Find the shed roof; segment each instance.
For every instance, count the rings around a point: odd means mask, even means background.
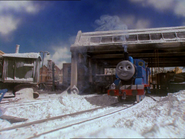
[[[2,55],[4,56],[2,57],[10,57],[23,58],[31,58],[35,59],[40,58],[41,60],[41,57],[39,53],[7,53]]]
[[[132,44],[130,45],[145,44],[153,44],[175,42],[185,42],[185,26],[181,26],[177,27],[173,27],[155,28],[144,29],[124,30],[120,30],[106,31],[102,31],[88,32],[82,33],[80,30],[78,33],[75,42],[71,47],[71,48],[81,46],[93,46],[112,45],[127,45]]]
[[[84,32],[79,31],[76,37],[75,43],[71,45],[70,49],[72,53],[87,53],[88,57],[94,60],[101,62],[101,64],[105,64],[109,67],[115,67],[117,63],[123,59],[124,46],[126,46],[130,56],[134,57],[136,59],[142,59],[149,63],[149,67],[166,67],[181,66],[185,66],[185,26],[180,26],[178,27],[173,27],[155,28],[127,30],[100,31],[92,32],[88,32],[82,33]]]

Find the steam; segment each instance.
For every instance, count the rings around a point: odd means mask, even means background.
[[[127,30],[127,25],[121,22],[120,18],[118,16],[102,15],[100,18],[100,19],[95,20],[95,24],[99,26],[94,30],[97,31],[102,31],[117,30]]]
[[[122,33],[123,31],[123,35],[119,39],[123,42],[124,45],[126,43],[122,41],[126,41],[126,39],[128,36],[127,29],[127,25],[122,22],[121,21],[119,17],[117,16],[104,15],[100,17],[100,19],[95,20],[95,24],[97,25],[97,29],[96,27],[95,31],[103,31],[120,30]],[[86,54],[84,54],[84,50],[83,49],[81,53],[80,51],[81,56],[80,54],[80,60],[78,61],[79,67],[83,69],[82,72],[83,70],[83,75],[85,76],[89,74],[88,58],[87,60],[88,55]],[[84,84],[79,84],[80,92],[81,93],[85,92],[86,89],[89,88],[88,91],[89,91],[94,88],[90,88],[88,87],[92,87],[88,85],[90,84],[86,84],[82,83]],[[127,51],[127,46],[123,45],[124,49],[124,51],[128,52]],[[106,64],[106,63],[107,62],[103,63]]]
[[[122,36],[121,39],[123,41],[123,45],[122,45],[124,49],[125,52],[127,52],[127,47],[124,43],[129,36],[127,32],[127,25],[122,22],[121,21],[119,17],[118,16],[102,15],[100,18],[100,19],[95,20],[95,25],[96,23],[99,27],[96,28],[95,31],[102,31],[117,30],[122,30],[125,35]]]
[[[125,45],[123,45],[124,49],[124,52],[127,52],[127,46]]]

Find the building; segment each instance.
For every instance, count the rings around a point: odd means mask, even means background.
[[[45,83],[49,81],[52,81],[53,77],[52,70],[52,65],[53,61],[52,60],[48,60],[48,63],[46,67],[44,64],[44,66],[40,68],[40,83]],[[54,76],[56,82],[62,83],[63,75],[62,68],[61,70],[58,66],[54,65],[54,73],[55,71]]]
[[[59,83],[62,83],[63,81],[63,69],[61,69],[57,66],[55,64],[55,80],[59,81]]]
[[[46,82],[47,81],[48,69],[45,65],[44,66],[40,68],[40,84],[42,82]]]

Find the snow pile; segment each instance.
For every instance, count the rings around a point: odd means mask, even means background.
[[[181,91],[181,92],[174,94],[170,94],[166,97],[161,98],[159,102],[156,102],[156,105],[147,108],[146,110],[146,104],[145,102],[143,106],[142,104],[140,109],[139,107],[135,113],[134,111],[132,117],[125,117],[118,120],[114,127],[119,128],[128,128],[132,130],[137,132],[146,138],[151,137],[157,138],[161,137],[166,138],[172,137],[173,138],[177,138],[175,137],[181,138],[185,137],[185,91]]]
[[[169,94],[165,97],[153,97],[158,101],[155,101],[149,97],[145,97],[145,99],[139,103],[128,109],[126,109],[121,112],[102,118],[100,118],[95,121],[90,121],[86,124],[83,124],[79,126],[73,126],[61,131],[60,130],[40,137],[43,138],[80,138],[84,137],[105,138],[161,138],[185,138],[185,91],[181,91],[173,94]],[[112,103],[117,102],[117,98],[106,95],[107,94],[101,95],[94,94],[92,95],[85,95],[69,94],[66,92],[59,94],[40,94],[39,98],[31,100],[29,99],[21,99],[21,101],[16,102],[8,104],[1,104],[1,107],[5,109],[5,115],[9,115],[23,118],[27,118],[29,122],[41,119],[50,118],[56,116],[82,111],[87,109],[96,108],[100,106],[107,106]],[[35,131],[39,132],[43,131],[47,131],[55,125],[55,128],[61,127],[70,122],[74,121],[78,122],[78,120],[88,119],[90,117],[103,113],[107,113],[108,111],[117,110],[121,108],[121,106],[115,107],[110,107],[109,107],[96,111],[92,113],[88,113],[74,117],[70,117],[44,123],[37,125],[33,125],[33,130],[17,129],[16,131],[6,132],[1,133],[4,138],[14,137],[16,138],[23,135],[23,130],[27,130],[24,136],[31,135]],[[0,119],[0,129],[16,125]]]
[[[91,134],[91,138],[93,135],[93,138],[124,138],[122,137],[127,138],[144,138],[144,137],[140,135],[140,134],[135,131],[132,130],[128,128],[106,128],[104,129],[103,129],[93,134]]]
[[[90,122],[86,125],[76,128],[74,133],[70,131],[65,133],[65,136],[59,134],[60,136],[70,138],[74,137],[85,138],[142,138],[184,138],[185,136],[185,91],[181,91],[181,92],[170,94],[166,97],[155,97],[156,101],[148,97],[146,97],[143,101],[136,105],[122,112],[115,114],[103,119],[100,119],[96,122]]]
[[[34,92],[32,88],[24,88],[26,89],[22,89],[16,92],[16,98],[19,99],[33,100],[33,94]]]
[[[59,98],[60,103],[68,109],[66,111],[76,112],[84,110],[91,109],[95,108],[99,106],[103,106],[107,105],[107,106],[113,103],[118,100],[113,99],[113,97],[106,95],[99,96],[95,95],[88,95],[90,96],[86,95],[82,96],[77,94],[69,94],[67,92],[63,92]]]
[[[39,98],[35,99],[33,99],[33,89],[26,88],[28,89],[23,89],[17,92],[16,100],[18,100],[18,102],[11,102],[11,100],[10,99],[10,104],[1,104],[1,106],[4,110],[4,115],[8,115],[28,119],[27,123],[28,122],[41,119],[50,118],[56,116],[68,114],[89,109],[92,109],[98,107],[98,105],[93,105],[88,101],[86,100],[86,96],[82,96],[75,94],[69,94],[66,92],[64,92],[60,94],[40,94]],[[11,125],[6,121],[0,119],[0,122],[5,121],[6,124],[0,124],[0,128],[6,127]],[[91,97],[93,96],[87,96],[87,98]]]
[[[60,133],[61,138],[71,138],[75,137],[80,138],[112,138],[119,137],[123,138],[130,137],[138,137],[138,138],[142,137],[142,135],[136,131],[129,128],[125,126],[126,127],[116,127],[118,122],[119,122],[124,119],[138,120],[136,119],[138,118],[134,118],[134,116],[143,111],[145,111],[149,109],[150,108],[155,107],[156,103],[156,102],[152,100],[153,99],[146,97],[143,101],[136,105],[131,107],[128,109],[122,110],[122,111],[118,113],[112,114],[103,118],[100,118],[95,121],[91,121],[84,125],[75,128],[75,132],[73,132],[73,129],[65,133]],[[116,107],[110,107],[110,110],[114,109],[116,111],[124,107],[118,106]],[[108,112],[103,110],[102,109],[102,113]],[[123,131],[119,133],[115,130],[120,129],[117,131]],[[129,130],[128,131],[128,132],[125,131]]]

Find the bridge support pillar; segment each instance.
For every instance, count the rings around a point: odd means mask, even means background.
[[[75,86],[79,89],[80,93],[82,92],[89,87],[89,83],[90,79],[92,82],[92,69],[88,67],[92,66],[91,65],[91,60],[88,59],[86,54],[82,53],[72,52],[71,65],[71,89],[74,85]]]
[[[77,68],[78,70],[77,66],[78,68],[78,54],[76,52],[72,52],[71,61],[71,89],[73,86],[77,86],[77,79],[78,73]]]

